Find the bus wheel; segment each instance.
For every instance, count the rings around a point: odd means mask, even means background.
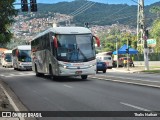
[[[81,75],[82,80],[83,79],[87,79],[87,75]]]
[[[40,76],[40,73],[38,73],[37,66],[35,64],[35,70],[36,76]]]
[[[53,79],[53,74],[52,67],[53,66],[49,65],[49,70],[50,78]]]

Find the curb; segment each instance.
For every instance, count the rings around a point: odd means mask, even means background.
[[[160,89],[160,86],[155,85],[151,85],[143,83],[138,83],[131,81],[115,80],[105,78],[95,77],[90,76],[92,77],[89,78],[95,79],[107,81],[120,83],[129,84],[141,86],[152,87],[152,88],[156,88]]]
[[[12,107],[13,107],[14,111],[20,111],[14,102],[11,97],[8,93],[4,88],[2,84],[0,82],[0,86],[3,91],[5,95],[8,99],[9,102]],[[2,117],[1,120],[26,120],[23,118],[14,118]],[[3,111],[2,110],[2,112],[3,112]]]
[[[124,70],[117,70],[116,68],[112,68],[113,71],[121,72],[126,73],[138,73],[142,71],[140,70],[128,70],[130,71]]]
[[[14,109],[8,112],[24,111],[28,112],[28,110],[25,106],[16,95],[12,89],[6,84],[8,83],[6,83],[2,80],[0,80],[0,89],[2,89],[6,97],[7,97],[10,104],[10,106],[12,106],[13,108]],[[13,118],[7,117],[2,117],[4,118],[0,117],[0,120],[38,120],[35,118],[27,117],[23,118],[25,117],[16,117],[18,118],[11,117]],[[6,112],[5,110],[4,112]]]

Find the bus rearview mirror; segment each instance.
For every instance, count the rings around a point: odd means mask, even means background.
[[[53,44],[55,48],[58,48],[57,38],[55,36],[51,36],[53,37]]]
[[[98,47],[100,47],[100,40],[97,36],[93,36],[93,38],[95,38],[97,46]]]

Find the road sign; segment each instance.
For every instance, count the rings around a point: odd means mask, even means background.
[[[156,40],[154,39],[147,39],[147,43],[148,47],[155,47],[156,45]]]

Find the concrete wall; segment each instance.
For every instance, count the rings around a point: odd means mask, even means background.
[[[149,61],[149,66],[157,66],[158,67],[159,66],[160,68],[160,61]],[[144,66],[144,61],[134,61],[134,65],[137,66]]]

